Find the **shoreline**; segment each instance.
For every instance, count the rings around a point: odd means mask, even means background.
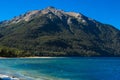
[[[2,74],[0,74],[0,80],[20,80],[20,79],[15,77]]]
[[[43,56],[39,57],[41,56],[33,56],[35,57],[31,56],[33,57],[0,57],[0,59],[17,59],[15,58],[22,59],[33,59],[42,58],[40,59],[44,58],[46,59],[55,58],[120,58],[120,57],[55,57]]]
[[[20,58],[18,59],[27,58],[34,58],[32,59],[37,58],[71,58],[69,57],[39,57],[35,56],[37,57],[0,57],[0,59],[9,59]]]

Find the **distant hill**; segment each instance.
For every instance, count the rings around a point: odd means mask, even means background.
[[[66,12],[62,10],[57,9],[53,7],[49,7],[42,10],[37,10],[28,12],[24,14],[14,18],[12,20],[4,21],[0,22],[0,44],[1,46],[5,46],[10,48],[14,48],[25,51],[25,52],[29,53],[34,56],[102,56],[106,57],[111,56],[120,56],[120,30],[119,30],[114,27],[110,25],[101,23],[97,21],[87,17],[82,14],[73,12]]]

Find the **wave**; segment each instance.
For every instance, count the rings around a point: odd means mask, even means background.
[[[0,80],[20,80],[20,79],[15,77],[6,75],[0,74]]]
[[[14,74],[6,72],[1,72],[0,75],[0,80],[36,80],[31,77],[25,76],[21,74]]]

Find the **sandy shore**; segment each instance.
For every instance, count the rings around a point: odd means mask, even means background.
[[[11,58],[57,58],[55,57],[0,57],[0,59]]]
[[[22,58],[70,58],[68,57],[19,57]]]
[[[56,58],[54,57],[20,57],[23,58]]]
[[[34,57],[0,57],[1,59],[8,58],[67,58],[65,57],[40,57],[36,56]]]

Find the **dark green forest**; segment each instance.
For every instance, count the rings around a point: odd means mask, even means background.
[[[114,27],[110,25],[101,23],[95,20],[91,20],[87,17],[81,14],[82,15],[81,20],[73,16],[71,16],[60,11],[57,12],[61,15],[57,15],[51,10],[55,10],[54,9],[50,9],[51,12],[43,14],[42,12],[43,11],[42,9],[40,13],[32,15],[34,14],[32,14],[29,21],[25,21],[24,18],[29,14],[27,13],[25,14],[13,19],[9,21],[4,21],[0,23],[0,45],[6,47],[0,47],[0,56],[3,57],[15,57],[34,56],[62,56],[77,57],[79,56],[84,57],[82,56],[92,57],[96,56],[99,57],[103,57],[120,56],[120,30],[119,30]],[[82,20],[85,20],[85,22],[82,22]]]
[[[31,54],[25,51],[13,48],[6,47],[4,46],[0,46],[0,57],[26,57],[33,56]]]

